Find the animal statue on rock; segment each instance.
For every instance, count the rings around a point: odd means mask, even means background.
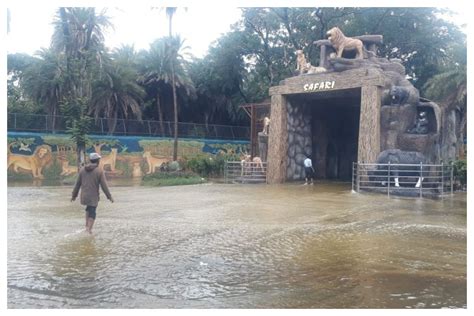
[[[358,39],[345,36],[341,30],[337,27],[333,27],[327,32],[328,38],[332,45],[336,51],[336,56],[340,58],[345,50],[349,51],[354,50],[356,51],[356,59],[364,59],[364,47],[362,41]]]
[[[403,105],[407,103],[409,99],[410,95],[410,91],[408,88],[400,86],[393,86],[390,90],[389,95],[390,93],[391,105]]]
[[[327,71],[324,67],[320,67],[312,66],[311,63],[307,62],[304,54],[303,50],[298,50],[296,51],[297,59],[297,66],[296,71],[300,74],[306,74],[304,73],[311,74],[322,73]]]
[[[270,122],[271,121],[269,117],[264,117],[263,122],[264,124],[262,133],[265,135],[268,135],[269,134],[269,130]]]
[[[417,116],[414,126],[410,129],[406,132],[413,134],[427,134],[428,132],[428,125],[429,123],[426,112],[423,111],[419,113],[418,118]]]
[[[248,175],[246,174],[251,174],[254,170],[254,168],[259,169],[263,174],[264,170],[263,163],[261,158],[259,157],[254,157],[252,160],[251,155],[247,154],[244,154],[240,163],[241,165],[241,176]]]
[[[424,178],[420,177],[420,170],[419,166],[413,166],[416,165],[425,164],[428,162],[424,155],[418,152],[408,151],[403,151],[399,149],[389,149],[380,153],[377,159],[377,164],[393,164],[398,165],[390,169],[390,174],[388,174],[388,166],[386,165],[379,166],[375,174],[383,186],[387,185],[387,178],[390,177],[390,182],[394,181],[395,187],[400,187],[399,179],[402,177],[407,177],[405,182],[411,182],[412,179],[417,179],[415,187],[419,188]],[[403,164],[408,164],[411,166],[403,166]]]

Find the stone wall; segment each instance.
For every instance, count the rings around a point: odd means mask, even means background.
[[[298,180],[304,178],[304,169],[303,162],[307,155],[312,156],[312,143],[311,118],[310,109],[307,104],[300,104],[294,105],[289,102],[287,104],[287,117],[288,139],[288,149],[287,172],[286,176],[287,180]]]

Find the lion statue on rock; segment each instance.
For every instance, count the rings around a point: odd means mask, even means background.
[[[51,147],[48,145],[39,145],[35,150],[33,154],[28,156],[26,155],[12,154],[9,150],[8,155],[8,165],[7,169],[11,167],[15,173],[18,173],[20,168],[24,170],[28,171],[32,173],[33,178],[38,179],[43,179],[44,177],[42,173],[43,168],[51,163],[53,159]]]
[[[341,30],[337,27],[333,27],[327,32],[328,38],[332,45],[336,51],[337,57],[341,58],[344,50],[356,50],[356,59],[364,59],[364,47],[362,41],[358,39],[354,38],[346,37]]]

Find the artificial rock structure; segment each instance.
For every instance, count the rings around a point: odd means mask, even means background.
[[[351,52],[346,52],[339,58],[334,56],[330,40],[324,40],[315,42],[321,49],[319,69],[325,72],[301,74],[281,81],[279,85],[270,88],[269,93],[271,97],[271,120],[268,142],[267,160],[268,164],[267,183],[280,183],[290,180],[295,180],[304,178],[303,161],[306,155],[311,156],[318,178],[351,179],[352,162],[375,162],[382,151],[390,149],[399,149],[403,151],[417,152],[424,156],[428,162],[437,163],[442,159],[446,161],[454,158],[454,151],[446,150],[449,145],[449,132],[441,133],[443,129],[443,113],[438,105],[420,97],[418,90],[406,79],[405,67],[398,60],[376,57],[376,46],[383,40],[379,34],[357,37],[364,43],[366,58],[355,59]]]

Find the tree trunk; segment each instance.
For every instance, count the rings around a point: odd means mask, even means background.
[[[156,100],[157,106],[159,118],[160,130],[162,138],[163,137],[165,136],[164,130],[163,119],[163,112],[160,101],[160,96],[158,92],[157,91]]]
[[[77,161],[78,171],[79,171],[81,167],[85,164],[85,145],[83,144],[78,144],[77,147]]]
[[[173,60],[171,65],[172,75],[172,84],[174,108],[174,136],[173,157],[173,161],[177,161],[178,145],[178,108],[176,92],[175,79],[174,65]]]

